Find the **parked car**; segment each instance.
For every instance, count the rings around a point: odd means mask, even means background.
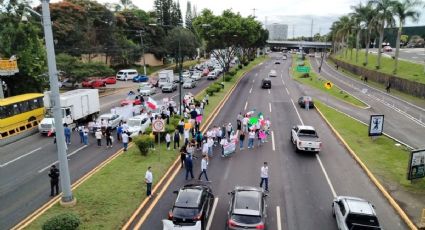
[[[196,87],[196,82],[194,80],[190,79],[189,79],[185,81],[184,80],[183,87],[184,88],[192,88]]]
[[[302,151],[311,152],[320,152],[322,146],[322,142],[321,142],[317,133],[314,127],[310,126],[301,125],[297,125],[292,128],[291,133],[291,141],[294,145],[296,149],[296,152]]]
[[[149,77],[145,75],[139,75],[135,77],[131,80],[134,82],[147,82],[149,81]]]
[[[115,129],[119,124],[122,119],[123,121],[123,117],[121,115],[117,114],[105,113],[107,114],[104,114],[100,115],[98,119],[96,120],[99,121],[95,123],[100,124],[101,124],[101,120],[106,120],[108,124],[108,127]],[[100,126],[96,126],[95,128],[101,128]]]
[[[277,77],[277,73],[276,70],[270,70],[269,75],[269,77]]]
[[[150,85],[147,85],[139,88],[139,93],[143,96],[148,96],[152,95],[156,93],[156,88]]]
[[[333,200],[332,205],[332,213],[335,218],[337,223],[338,229],[343,230],[354,230],[358,229],[360,230],[364,229],[371,230],[380,230],[382,229],[379,223],[374,206],[369,202],[363,199],[355,197],[343,196],[338,196]]]
[[[178,195],[168,215],[168,219],[172,221],[174,225],[181,226],[193,226],[200,222],[201,224],[201,229],[205,229],[210,215],[214,199],[211,188],[205,185],[199,185],[189,184],[178,190],[173,192]]]
[[[298,104],[299,104],[301,108],[305,108],[306,100],[310,101],[309,102],[309,108],[314,108],[314,102],[311,96],[303,96],[298,99]]]
[[[210,71],[207,77],[208,80],[213,80],[217,79],[218,76],[216,72],[215,71],[211,71],[211,73]]]
[[[74,84],[73,84],[70,79],[65,79],[61,82],[60,83],[60,88],[80,88],[82,87],[82,83],[75,82]]]
[[[196,81],[200,80],[202,77],[202,73],[198,71],[196,71],[192,74],[191,78]]]
[[[208,68],[204,68],[206,69],[203,69],[202,74],[202,76],[208,76],[209,72],[210,72]]]
[[[267,77],[263,79],[261,83],[261,87],[264,88],[272,89],[271,88],[271,79]]]
[[[282,60],[287,60],[287,56],[285,54],[283,57],[282,55]]]
[[[140,114],[142,115],[135,116],[131,118],[128,119],[127,123],[128,127],[128,131],[130,134],[130,138],[133,138],[139,135],[144,133],[146,129],[151,123],[151,122],[147,114]]]
[[[105,77],[100,80],[102,80],[107,84],[116,84],[117,80],[116,82],[116,77],[114,76],[108,76],[110,77]]]
[[[127,99],[122,100],[120,103],[121,106],[130,105],[140,105],[142,104],[141,101],[140,97],[137,95],[136,95],[132,94],[134,95],[129,95],[125,98]]]
[[[172,92],[176,90],[177,90],[177,85],[174,83],[164,83],[164,85],[162,87],[162,92]]]
[[[227,220],[226,225],[227,230],[254,229],[266,229],[266,224],[267,213],[266,211],[267,207],[266,200],[267,195],[262,188],[242,186],[237,186],[233,191],[229,193],[231,196],[229,207]]]
[[[392,47],[390,46],[384,46],[383,48],[384,52],[392,52]]]
[[[106,85],[106,84],[103,80],[99,79],[94,79],[96,80],[85,80],[81,83],[82,85],[82,87],[90,88],[94,88],[105,87]]]

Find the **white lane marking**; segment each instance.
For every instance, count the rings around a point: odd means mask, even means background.
[[[70,157],[79,151],[87,147],[89,145],[85,145],[79,148],[67,155],[68,159]],[[59,161],[55,161],[44,168],[38,171],[38,173],[41,173],[51,167],[51,165],[59,163],[57,162]]]
[[[272,112],[271,103],[269,103],[269,108],[270,114]]]
[[[252,86],[249,91],[250,95],[252,92]]]
[[[252,82],[253,82],[254,84],[255,80],[254,78]]]
[[[211,212],[206,228],[206,230],[209,230],[211,226],[212,221],[215,213],[215,209],[216,209],[219,198],[217,196],[214,200],[213,206]]]
[[[10,164],[31,154],[43,148],[40,147],[38,148],[33,150],[25,154],[14,159],[10,161],[0,165],[0,169],[1,168]]]
[[[283,85],[285,85],[285,82],[282,77],[281,81],[282,80]]]
[[[301,117],[295,104],[292,98],[291,97],[291,101],[295,110],[302,125],[304,125],[303,121]]]
[[[283,80],[283,72],[281,75],[281,79]]]
[[[248,105],[248,101],[247,100],[244,108],[244,110],[246,110]]]
[[[280,207],[278,206],[276,206],[277,223],[277,230],[281,230],[282,228],[281,222],[281,218]]]
[[[316,159],[317,159],[324,174],[328,184],[330,187],[333,197],[336,197],[337,195],[333,186],[323,165],[318,154],[316,154]]]
[[[286,91],[289,96],[290,94],[290,93],[288,89],[289,88],[285,88]]]
[[[275,132],[271,131],[272,137],[272,148],[274,152],[275,150],[275,144],[274,137],[274,133]]]
[[[419,58],[416,56],[411,57],[414,59],[415,59]]]
[[[271,90],[269,89],[268,88],[268,93],[271,94]]]

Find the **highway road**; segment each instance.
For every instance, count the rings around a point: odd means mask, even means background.
[[[425,60],[425,49],[423,48],[401,48],[400,50],[399,57],[400,59],[418,63],[423,64],[424,64]],[[394,46],[392,52],[384,52],[384,55],[388,57],[391,57],[395,55],[395,48]],[[378,50],[379,49],[370,49],[371,52],[377,54]]]
[[[210,160],[208,171],[208,175],[211,181],[210,185],[215,196],[215,210],[211,217],[210,230],[224,230],[229,200],[228,193],[237,185],[259,186],[260,178],[260,168],[265,160],[269,163],[270,180],[269,185],[270,191],[267,201],[268,209],[267,228],[274,230],[325,229],[330,230],[337,229],[336,223],[331,214],[331,205],[333,197],[337,195],[357,196],[369,200],[376,206],[377,214],[384,229],[406,229],[405,225],[393,209],[334,135],[315,110],[308,111],[300,109],[296,102],[299,96],[309,93],[309,89],[292,80],[288,74],[288,70],[291,60],[289,59],[280,65],[276,65],[270,60],[259,66],[245,76],[211,125],[223,125],[231,121],[236,128],[236,117],[239,112],[246,112],[255,108],[259,112],[263,112],[265,117],[269,117],[272,124],[272,137],[263,146],[241,151],[237,150],[235,154],[227,158],[221,158],[217,146],[214,155]],[[153,229],[161,229],[161,219],[166,218],[176,196],[171,192],[188,183],[200,183],[196,180],[184,181],[184,169],[180,171],[171,183],[167,190],[149,214],[140,229],[148,230]],[[290,141],[290,130],[292,126],[298,124],[314,125],[324,143],[321,154],[296,153]],[[268,74],[271,69],[275,69],[278,73],[278,77],[272,79],[272,90],[260,89],[260,80]],[[195,174],[199,175],[200,155],[198,151],[194,169]]]
[[[37,133],[14,143],[2,147],[0,151],[0,203],[2,207],[0,210],[0,229],[8,229],[17,223],[42,205],[50,199],[50,187],[48,175],[49,168],[52,164],[56,164],[58,159],[56,147],[53,143],[53,139]],[[75,131],[72,136],[71,143],[68,147],[69,165],[71,177],[71,181],[74,182],[112,155],[122,147],[120,144],[114,144],[113,148],[107,149],[104,140],[102,148],[97,146],[93,137],[89,135],[89,145],[85,146],[79,142],[79,135]],[[114,107],[119,106],[119,101],[125,98],[127,91],[103,97],[100,99],[101,107],[101,113],[107,113]],[[173,93],[164,94],[159,91],[152,97],[158,101],[165,97],[173,98],[178,101],[178,90]],[[183,96],[185,92],[189,91],[195,94],[207,86],[210,82],[203,78],[198,84],[196,88],[189,90],[182,90]],[[134,84],[135,90],[139,84]]]

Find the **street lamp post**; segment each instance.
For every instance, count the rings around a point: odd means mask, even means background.
[[[66,150],[63,125],[61,108],[60,103],[60,99],[58,83],[57,71],[53,39],[52,26],[49,7],[49,0],[41,0],[42,6],[42,21],[44,29],[45,41],[46,49],[47,53],[48,69],[50,85],[51,95],[51,103],[53,106],[53,112],[55,124],[55,128],[57,144],[60,175],[61,186],[63,194],[62,197],[62,203],[74,203],[75,201],[72,194],[71,188],[69,171]]]
[[[141,30],[140,29],[139,34],[141,39],[142,53],[143,63],[144,71],[144,75],[147,76],[146,73],[147,75],[146,71],[146,67],[145,58],[144,53],[145,55],[144,48],[143,37],[142,35],[143,31]]]

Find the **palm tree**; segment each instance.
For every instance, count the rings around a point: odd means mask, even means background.
[[[394,7],[394,11],[393,11],[398,19],[399,26],[398,29],[396,43],[395,61],[393,73],[396,74],[398,69],[398,62],[400,45],[400,41],[402,30],[403,27],[406,21],[406,19],[410,18],[413,22],[417,22],[419,20],[420,14],[415,8],[423,3],[422,2],[421,0],[404,0],[401,2],[397,2]]]
[[[385,26],[390,27],[391,27],[395,24],[393,14],[393,10],[394,6],[398,3],[394,0],[370,0],[370,3],[375,6],[376,14],[376,21],[378,25],[379,40],[378,47],[378,57],[377,62],[376,69],[380,69],[381,68],[382,46]]]
[[[348,49],[349,39],[353,26],[353,22],[349,16],[343,16],[339,18],[339,29],[337,32],[337,36],[341,38],[342,43],[343,47],[346,47],[345,52],[345,58],[347,57],[347,53]]]
[[[365,56],[365,62],[362,64],[365,66],[369,65],[368,64],[368,57],[370,42],[370,37],[373,30],[376,31],[376,23],[375,11],[371,3],[367,3],[365,7],[362,12],[365,25],[366,29],[367,29],[365,45],[366,49]]]
[[[356,6],[354,6],[350,7],[354,10],[354,12],[350,14],[354,21],[354,28],[356,32],[356,63],[358,63],[358,56],[359,52],[360,40],[362,30],[367,29],[367,36],[370,36],[370,32],[369,28],[373,28],[370,24],[374,14],[372,8],[370,4],[362,5],[364,4],[360,3]],[[371,38],[367,38],[366,41],[367,41],[366,46],[367,52],[368,50],[368,43],[370,42],[367,40]],[[366,63],[367,61],[367,55],[366,57]]]

